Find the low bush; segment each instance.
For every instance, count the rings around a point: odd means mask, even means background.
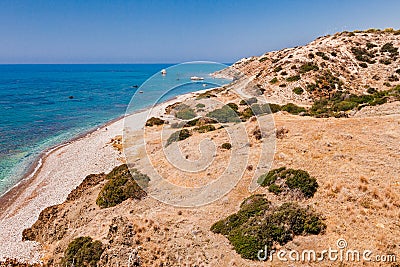
[[[287,78],[286,79],[287,82],[292,82],[299,81],[301,79],[300,75],[294,75],[296,76],[291,76]]]
[[[177,111],[176,110],[175,117],[176,117],[183,120],[189,120],[195,118],[197,116],[195,111],[192,108],[188,107],[187,108],[181,109]]]
[[[237,112],[228,105],[224,105],[222,108],[214,110],[208,113],[207,114],[206,116],[210,118],[214,119],[220,123],[239,122],[241,121]]]
[[[299,73],[301,74],[311,71],[318,71],[319,69],[319,67],[311,62],[307,62],[300,66]]]
[[[259,251],[267,246],[269,252],[278,244],[281,246],[291,241],[294,237],[299,235],[320,234],[327,228],[319,217],[309,208],[301,208],[298,204],[289,202],[285,203],[280,206],[273,207],[269,201],[262,195],[253,195],[243,201],[238,212],[227,217],[213,224],[210,231],[226,236],[234,248],[236,252],[244,258],[252,260],[258,260],[257,256]]]
[[[258,101],[256,97],[251,97],[253,98],[249,98],[245,100],[241,100],[239,104],[240,105],[251,105],[255,103],[257,103],[257,101]]]
[[[224,149],[229,150],[232,148],[232,145],[229,143],[224,143],[220,146]]]
[[[167,140],[166,146],[168,146],[174,142],[176,142],[187,139],[188,138],[192,135],[188,129],[183,129],[178,131],[177,131],[172,134],[171,135]]]
[[[380,51],[384,53],[385,52],[386,52],[390,53],[391,57],[395,57],[399,55],[398,48],[393,46],[393,43],[388,43],[384,44],[381,48]]]
[[[275,67],[273,71],[275,72],[279,72],[283,69],[282,66],[278,66],[276,67]]]
[[[145,126],[151,127],[157,125],[162,125],[166,122],[165,121],[159,118],[153,117],[151,117],[151,118],[147,120]]]
[[[326,54],[325,56],[325,53],[319,51],[315,53],[317,54],[316,55],[320,57],[325,60],[329,60],[329,58]]]
[[[196,131],[200,133],[204,133],[216,130],[215,126],[208,124],[210,125],[203,125],[199,127],[194,128],[194,131]]]
[[[84,237],[79,237],[73,240],[68,246],[64,253],[64,257],[62,259],[62,266],[88,267],[96,267],[99,260],[105,248],[100,241],[93,241],[91,237],[86,236]]]
[[[271,85],[272,84],[276,84],[278,81],[277,77],[274,77],[274,78],[270,80]]]
[[[150,180],[147,175],[143,174],[136,170],[132,170],[133,174],[131,172],[128,168],[126,164],[124,164],[114,168],[110,173],[105,176],[108,181],[101,190],[96,200],[97,205],[102,208],[106,208],[115,206],[130,198],[135,199],[141,199],[147,195],[143,188],[147,187],[148,183]]]
[[[313,196],[317,190],[318,186],[316,179],[310,176],[307,172],[302,170],[288,169],[284,167],[272,170],[266,174],[259,176],[258,183],[262,186],[274,190],[270,192],[280,193],[284,190],[286,185],[288,190],[293,190],[298,189],[303,193],[304,197],[309,198]],[[279,180],[280,181],[279,185],[275,182]],[[279,187],[279,190],[276,188]]]
[[[363,68],[367,68],[368,67],[367,63],[363,62],[362,62],[358,65]]]
[[[299,87],[295,87],[293,90],[294,93],[298,95],[299,95],[303,94],[304,90],[303,88]]]
[[[196,108],[204,108],[205,106],[205,104],[199,103],[197,105],[196,103]]]
[[[305,108],[301,107],[298,106],[292,103],[288,103],[281,107],[281,110],[284,111],[288,112],[292,114],[297,115],[302,112],[305,112],[306,110]]]

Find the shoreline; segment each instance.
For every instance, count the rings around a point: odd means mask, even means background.
[[[214,87],[175,96],[163,102],[115,118],[95,128],[82,133],[62,143],[45,150],[38,157],[20,181],[0,196],[0,242],[4,245],[0,249],[0,261],[9,258],[15,258],[21,261],[27,261],[31,263],[40,262],[41,252],[41,247],[39,243],[28,241],[22,241],[22,231],[34,223],[43,209],[63,202],[71,191],[79,185],[88,174],[106,172],[121,164],[120,158],[125,156],[112,147],[110,140],[117,135],[123,135],[124,121],[127,117],[138,116],[138,121],[152,109],[160,117],[166,106],[183,101],[198,94],[218,88]],[[136,125],[137,130],[141,129],[142,125]]]

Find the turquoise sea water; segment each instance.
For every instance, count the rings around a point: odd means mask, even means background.
[[[202,66],[200,73],[189,66],[179,68],[179,71],[172,71],[165,77],[157,76],[161,69],[170,67],[166,64],[131,64],[109,65],[73,65],[0,65],[0,195],[19,181],[42,151],[68,140],[83,132],[94,129],[110,120],[123,115],[132,97],[137,90],[143,90],[143,94],[137,95],[135,102],[129,112],[141,109],[153,104],[155,96],[162,95],[168,83],[168,79],[176,81],[182,79],[186,79],[192,75],[204,75],[223,68],[223,65],[210,64]],[[204,82],[210,84],[208,88],[212,87],[212,81],[206,81],[199,83],[188,83],[180,86],[163,96],[162,101],[180,94],[204,89]],[[156,75],[147,85],[137,89],[135,85],[139,86],[156,73]]]

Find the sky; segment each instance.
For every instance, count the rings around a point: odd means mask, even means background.
[[[299,0],[219,1],[200,0],[196,1],[155,1],[151,0],[135,1],[70,0],[66,1],[48,0],[0,0],[0,64],[37,63],[177,63],[196,60],[205,60],[228,63],[234,62],[244,57],[262,54],[269,51],[306,44],[320,36],[346,30],[377,28],[400,28],[400,0],[315,0],[303,1]]]

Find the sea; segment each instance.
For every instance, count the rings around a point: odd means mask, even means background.
[[[190,64],[182,64],[177,66],[172,64],[32,64],[0,65],[0,195],[5,193],[22,179],[28,171],[34,169],[39,157],[43,152],[68,141],[83,133],[93,130],[116,118],[123,116],[127,111],[131,113],[153,105],[157,102],[164,101],[181,94],[216,87],[230,81],[211,78],[208,74],[225,68],[226,64],[200,63],[200,65]],[[191,82],[190,76],[206,77],[201,81]],[[161,69],[166,69],[167,75],[161,75]]]

